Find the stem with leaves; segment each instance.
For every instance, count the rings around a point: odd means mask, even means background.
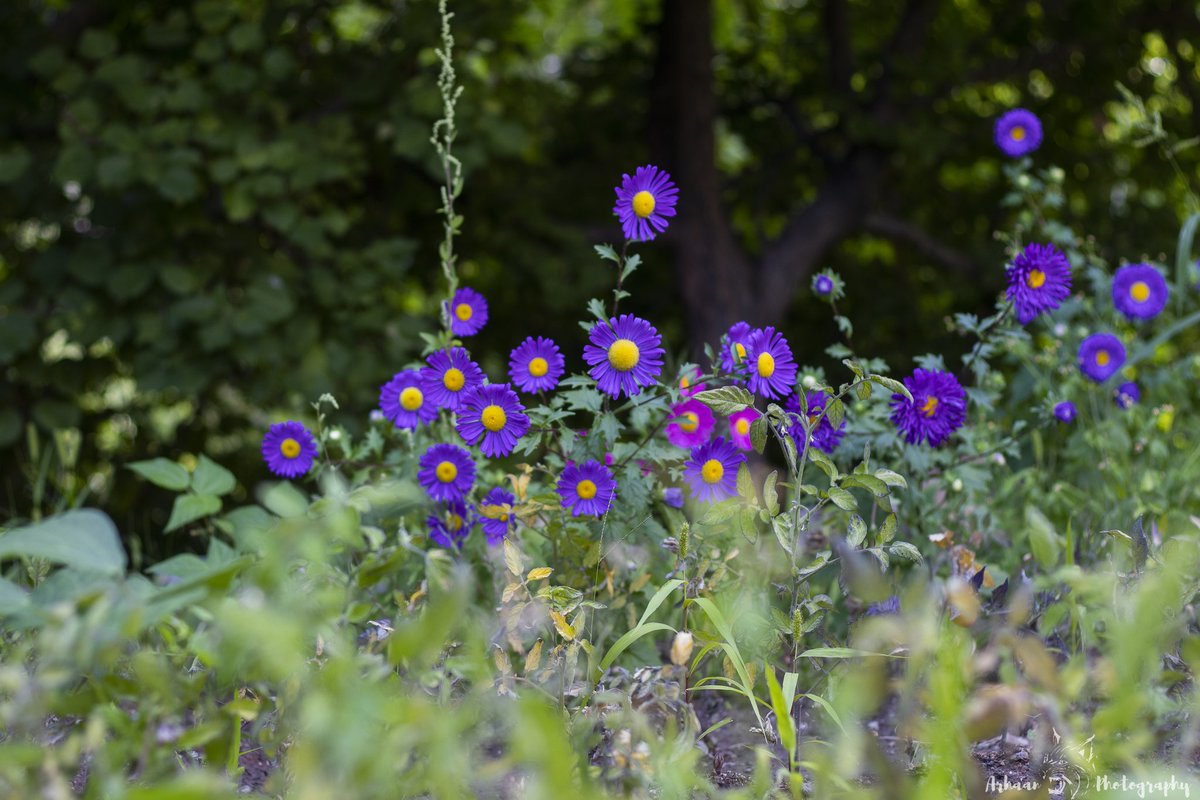
[[[441,19],[441,46],[435,52],[441,65],[437,84],[442,99],[443,117],[434,123],[430,140],[440,160],[444,183],[440,190],[444,237],[439,247],[439,256],[448,287],[447,299],[443,306],[443,317],[447,330],[450,325],[450,303],[458,284],[453,238],[461,233],[463,218],[455,213],[454,202],[461,193],[463,186],[462,164],[452,151],[457,134],[456,121],[456,104],[464,89],[457,82],[453,61],[454,39],[451,30],[451,21],[454,15],[448,9],[448,0],[439,0],[439,11]]]

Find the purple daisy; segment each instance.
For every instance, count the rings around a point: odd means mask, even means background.
[[[1088,336],[1082,341],[1078,350],[1078,364],[1081,371],[1085,376],[1098,383],[1104,382],[1123,366],[1126,356],[1125,348],[1119,339],[1111,333],[1097,333]]]
[[[1169,288],[1162,274],[1153,266],[1144,263],[1130,265],[1120,268],[1114,276],[1112,284],[1112,297],[1115,307],[1129,318],[1149,319],[1158,315],[1166,305],[1169,294]]]
[[[557,345],[550,338],[538,337],[528,337],[510,353],[509,374],[514,384],[523,391],[531,393],[554,390],[565,369],[565,360]]]
[[[746,456],[735,447],[733,443],[721,437],[717,437],[713,441],[694,448],[684,467],[684,477],[688,482],[694,496],[701,502],[716,502],[735,495],[737,473],[740,465],[746,461]]]
[[[749,381],[748,386],[751,392],[770,399],[783,398],[793,391],[797,369],[790,347],[784,337],[771,327],[754,331],[747,347],[747,361],[749,368]]]
[[[1114,393],[1114,401],[1121,409],[1129,409],[1140,401],[1140,390],[1136,383],[1132,382],[1127,382],[1120,385]]]
[[[462,545],[467,538],[474,524],[467,506],[462,502],[457,500],[448,503],[436,513],[427,517],[427,522],[430,540],[440,547],[447,549],[461,549]]]
[[[689,370],[685,370],[680,376],[678,383],[681,395],[686,398],[704,390],[704,386],[699,380],[703,374],[699,366],[694,366]]]
[[[750,325],[744,321],[739,321],[729,328],[723,340],[721,352],[721,370],[728,374],[745,374],[747,350],[751,336],[754,332]]]
[[[456,445],[441,443],[430,446],[419,460],[418,481],[433,500],[441,502],[461,501],[474,485],[476,466],[468,451]]]
[[[668,227],[667,218],[675,216],[678,197],[678,190],[668,174],[654,166],[647,165],[636,169],[634,176],[623,174],[621,186],[615,188],[617,200],[612,212],[619,218],[626,239],[632,241],[651,241]]]
[[[663,502],[668,506],[672,508],[679,509],[683,508],[684,498],[682,489],[678,487],[670,487],[663,489],[662,494]]]
[[[753,446],[750,434],[751,427],[760,415],[755,408],[747,408],[728,417],[730,432],[730,439],[735,446],[742,450],[752,450]]]
[[[482,384],[484,380],[484,375],[480,367],[470,360],[469,353],[463,348],[454,346],[449,353],[440,350],[429,355],[426,360],[428,365],[420,370],[421,386],[425,394],[425,400],[439,407],[454,411],[458,410],[464,397],[474,388]]]
[[[261,452],[270,471],[279,476],[292,479],[305,475],[311,468],[318,451],[316,440],[304,425],[294,420],[271,425],[261,443]]]
[[[1070,401],[1062,401],[1055,405],[1053,411],[1054,415],[1060,422],[1067,423],[1073,422],[1077,414],[1077,410],[1075,404]]]
[[[1043,136],[1040,120],[1032,112],[1022,108],[1017,108],[1006,112],[997,119],[994,128],[994,139],[997,146],[1005,155],[1015,158],[1034,152],[1041,144]]]
[[[1008,285],[1006,298],[1016,307],[1018,319],[1023,326],[1040,314],[1057,309],[1070,294],[1072,281],[1069,262],[1064,254],[1052,244],[1029,243],[1007,269]]]
[[[610,470],[605,466],[594,460],[590,460],[580,465],[568,464],[558,479],[557,488],[563,507],[571,509],[573,518],[585,515],[600,517],[606,513],[616,493],[617,484]]]
[[[664,352],[659,333],[649,322],[630,314],[610,319],[607,323],[599,322],[592,326],[589,335],[590,344],[584,347],[584,360],[593,367],[588,371],[601,391],[615,398],[623,392],[630,397],[640,393],[642,386],[654,383],[661,372]]]
[[[435,404],[426,400],[419,371],[414,369],[400,372],[381,387],[379,404],[384,416],[393,422],[398,429],[414,429],[420,424],[429,422],[436,418],[439,410]]]
[[[513,528],[515,523],[512,512],[512,507],[515,502],[514,495],[500,487],[494,487],[484,498],[478,506],[477,515],[489,545],[499,544]]]
[[[831,454],[839,444],[844,435],[847,423],[844,416],[838,428],[834,428],[828,416],[822,415],[829,397],[824,392],[811,391],[806,393],[807,415],[810,424],[819,418],[820,420],[811,434],[811,443],[820,451]],[[804,450],[805,444],[802,440],[804,427],[798,423],[791,426],[789,432],[800,450]],[[796,415],[802,414],[798,395],[790,395],[785,404],[785,410]]]
[[[904,384],[913,397],[912,401],[900,393],[893,394],[891,402],[892,410],[890,419],[908,443],[913,444],[923,441],[933,447],[939,446],[956,430],[964,425],[966,417],[967,399],[965,391],[956,378],[949,372],[928,370],[917,368],[912,375],[904,379]]]
[[[475,388],[464,397],[456,416],[456,429],[468,444],[480,444],[480,448],[485,456],[493,458],[510,454],[518,441],[529,428],[529,420],[518,397],[507,384],[492,384]]]
[[[670,412],[671,417],[677,418],[666,426],[666,438],[675,446],[689,449],[705,441],[713,429],[715,422],[712,412],[706,405],[697,400],[688,400],[673,407]]]
[[[476,334],[484,327],[488,320],[488,307],[485,297],[471,288],[463,287],[457,290],[448,305],[451,332],[457,336],[470,336]]]

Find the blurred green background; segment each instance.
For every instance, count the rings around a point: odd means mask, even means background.
[[[694,355],[736,319],[782,326],[802,363],[820,364],[837,328],[807,289],[813,271],[832,266],[848,280],[843,311],[858,321],[855,348],[905,370],[916,353],[961,351],[945,320],[953,311],[988,311],[1002,283],[1005,254],[991,233],[1003,224],[1001,158],[992,142],[992,120],[1008,107],[1026,106],[1041,116],[1047,137],[1035,160],[1067,169],[1067,218],[1097,237],[1113,261],[1161,258],[1173,248],[1186,186],[1155,152],[1134,147],[1115,82],[1127,84],[1184,137],[1200,129],[1197,3],[1166,0],[1052,0],[460,0],[452,4],[462,95],[456,151],[465,163],[464,234],[457,243],[463,280],[489,297],[492,322],[471,346],[493,379],[503,378],[508,351],[528,334],[553,335],[579,370],[582,304],[611,285],[612,276],[591,249],[620,235],[610,209],[621,174],[650,161],[672,172],[682,191],[677,222],[645,255],[627,307],[659,324],[676,356]],[[185,547],[158,537],[172,500],[120,468],[130,460],[205,452],[233,468],[247,489],[266,475],[257,453],[261,432],[271,420],[309,417],[309,402],[330,391],[342,405],[338,424],[361,425],[385,379],[418,356],[444,287],[436,259],[438,182],[429,130],[440,111],[434,54],[439,21],[433,0],[9,0],[0,7],[0,503],[4,517],[29,517],[85,499],[108,509],[145,559]],[[1196,175],[1195,150],[1179,155],[1183,171]]]

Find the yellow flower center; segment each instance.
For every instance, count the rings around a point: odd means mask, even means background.
[[[285,458],[292,459],[296,458],[300,454],[301,448],[299,442],[293,438],[288,437],[280,443],[280,452]]]
[[[757,369],[760,376],[766,378],[771,377],[775,371],[775,360],[771,354],[765,352],[760,354],[757,359]]]
[[[608,359],[612,367],[618,371],[625,372],[633,369],[640,360],[640,351],[636,344],[628,339],[618,339],[611,344],[608,351]]]
[[[919,411],[928,418],[931,418],[934,414],[938,406],[938,399],[930,394]]]
[[[576,489],[576,493],[580,499],[588,500],[594,498],[597,492],[597,488],[594,482],[586,479],[578,482]]]
[[[1104,350],[1101,350],[1096,353],[1095,360],[1099,366],[1106,366],[1110,361],[1110,356],[1108,352]]]
[[[423,394],[421,390],[415,387],[406,387],[401,393],[399,398],[401,407],[408,411],[414,411],[420,408],[423,404]]]
[[[450,516],[447,526],[451,532],[456,532],[460,530],[463,524],[462,518],[458,515],[455,514]]]
[[[465,383],[465,378],[464,374],[461,370],[452,367],[445,372],[443,378],[443,384],[445,388],[453,392],[457,392],[461,390]]]
[[[690,384],[689,380],[686,376],[682,376],[679,381],[679,385],[681,389],[685,389],[689,388]]]
[[[743,344],[739,342],[740,343],[735,343],[734,348],[736,355],[736,360],[740,362],[746,358],[746,350]]]
[[[443,461],[438,464],[435,470],[436,476],[441,483],[448,483],[454,481],[458,474],[458,470],[455,464],[449,461]]]
[[[455,316],[461,321],[469,321],[473,315],[473,308],[467,303],[459,303],[455,308]]]
[[[504,410],[498,405],[493,404],[485,407],[481,413],[481,424],[488,430],[494,432],[501,430],[504,426],[507,418]]]
[[[1018,142],[1023,141],[1026,136],[1026,132],[1024,126],[1016,126],[1011,130],[1010,135],[1013,140]]]
[[[686,412],[681,416],[686,420],[679,422],[678,426],[682,430],[689,433],[696,431],[699,426],[699,420],[698,415],[694,412]]]
[[[749,420],[745,418],[740,418],[735,423],[735,428],[738,434],[744,436],[748,434],[751,424]]]
[[[503,522],[507,522],[509,519],[509,514],[507,513],[501,513],[499,517],[499,520]]]
[[[707,483],[714,484],[720,481],[723,477],[725,471],[723,463],[716,459],[710,459],[704,463],[701,469],[701,477]]]
[[[1046,276],[1042,270],[1034,269],[1029,272],[1027,279],[1027,286],[1034,289],[1040,288],[1045,284]]]
[[[535,357],[529,362],[528,369],[529,374],[533,377],[541,377],[547,374],[548,370],[548,362],[543,357]]]
[[[1146,302],[1150,295],[1150,288],[1145,282],[1139,281],[1133,284],[1130,288],[1130,295],[1132,299],[1139,303]]]
[[[656,205],[655,197],[648,191],[644,190],[635,194],[632,200],[632,207],[636,215],[642,218],[647,218],[652,214]]]

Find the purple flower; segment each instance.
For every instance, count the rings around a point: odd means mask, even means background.
[[[1125,362],[1126,354],[1124,346],[1116,336],[1110,333],[1096,333],[1087,337],[1081,342],[1078,352],[1078,362],[1081,372],[1087,377],[1098,383],[1105,381],[1120,369]]]
[[[430,540],[440,547],[448,549],[452,548],[461,549],[463,543],[467,538],[474,523],[465,504],[459,499],[448,503],[436,513],[430,515],[427,519]]]
[[[619,218],[626,239],[632,241],[649,241],[668,227],[667,218],[675,216],[678,196],[678,190],[668,174],[654,166],[647,165],[636,169],[634,176],[623,174],[621,186],[615,188],[617,200],[612,212]]]
[[[846,428],[846,421],[844,416],[836,430],[833,426],[828,416],[823,414],[828,398],[825,393],[818,391],[806,392],[807,416],[810,425],[819,418],[820,422],[816,426],[811,435],[811,442],[816,449],[826,453],[832,453],[840,443]],[[802,440],[804,435],[804,427],[798,422],[791,425],[789,431],[798,448],[802,451],[806,445]],[[790,395],[785,404],[785,410],[797,415],[802,414],[798,394]]]
[[[964,425],[966,417],[967,399],[965,391],[956,378],[949,372],[928,370],[917,368],[912,375],[903,380],[913,398],[912,402],[902,394],[893,394],[891,403],[892,409],[890,419],[908,443],[913,444],[923,441],[933,447],[939,446],[956,430]]]
[[[455,445],[441,443],[430,446],[419,460],[418,481],[433,500],[441,502],[461,501],[474,485],[476,466],[468,451]]]
[[[589,334],[590,344],[584,348],[584,359],[592,367],[588,373],[597,383],[600,390],[614,398],[623,392],[630,397],[640,393],[642,386],[654,383],[661,372],[664,352],[659,334],[649,322],[630,314],[593,324]]]
[[[701,443],[707,439],[715,424],[714,416],[709,408],[699,400],[688,400],[673,407],[670,412],[671,416],[677,418],[666,426],[666,438],[675,446],[689,449]]]
[[[420,370],[421,385],[427,402],[431,402],[439,407],[457,411],[463,399],[473,388],[482,384],[484,380],[483,372],[471,359],[465,348],[455,347],[450,352],[436,351],[426,358],[428,366]]]
[[[690,371],[686,371],[680,375],[678,384],[681,395],[686,398],[704,390],[704,385],[698,381],[703,374],[699,366],[694,366]]]
[[[510,353],[509,373],[513,383],[523,391],[531,393],[554,390],[564,372],[565,360],[558,347],[551,339],[540,337],[528,337]]]
[[[822,298],[827,298],[832,295],[835,289],[835,281],[828,273],[818,273],[813,277],[812,284],[812,288],[815,294]]]
[[[1070,401],[1062,401],[1055,405],[1053,411],[1054,415],[1060,422],[1067,423],[1073,422],[1077,414],[1077,410],[1075,404]]]
[[[901,609],[899,596],[893,595],[887,599],[869,606],[866,612],[866,616],[891,615],[898,614]]]
[[[1072,282],[1069,262],[1064,254],[1052,244],[1030,243],[1014,260],[1007,270],[1008,285],[1007,298],[1016,308],[1018,319],[1023,326],[1040,314],[1057,309],[1069,295]]]
[[[747,361],[749,369],[749,381],[748,386],[751,392],[770,399],[777,399],[785,397],[793,390],[797,369],[791,350],[786,340],[772,327],[757,330],[751,335],[747,351]]]
[[[515,521],[512,514],[512,507],[515,501],[514,495],[500,487],[494,487],[484,498],[478,506],[477,513],[480,522],[489,545],[498,545],[513,528]]]
[[[736,479],[739,466],[746,461],[746,456],[730,442],[719,436],[712,441],[694,448],[689,459],[684,465],[684,477],[688,482],[693,495],[701,502],[715,502],[736,495]]]
[[[730,439],[735,446],[742,450],[752,450],[753,446],[750,434],[751,427],[761,414],[753,408],[748,408],[729,416],[728,420],[730,429]]]
[[[262,440],[261,449],[264,460],[271,472],[282,477],[292,479],[305,475],[310,469],[318,453],[317,444],[313,436],[303,424],[294,421],[272,424]]]
[[[419,370],[412,369],[399,372],[380,388],[380,408],[386,418],[392,421],[397,428],[412,429],[423,423],[428,423],[437,417],[438,409],[434,403],[426,401]]]
[[[739,321],[729,328],[724,338],[721,351],[721,370],[728,374],[745,374],[745,370],[747,355],[747,349],[753,330],[749,324],[743,321]]]
[[[470,288],[462,287],[457,290],[450,302],[448,308],[451,324],[451,332],[457,336],[470,336],[479,332],[485,325],[488,320],[488,306],[486,300],[481,294]]]
[[[667,506],[677,509],[682,509],[684,501],[682,488],[676,487],[670,487],[664,489],[662,493],[663,501]]]
[[[557,488],[563,507],[571,509],[573,518],[585,515],[600,517],[606,513],[615,495],[617,485],[611,471],[605,466],[594,460],[590,460],[580,465],[568,464],[563,471],[557,483]]]
[[[475,388],[464,397],[456,416],[456,429],[468,444],[481,443],[480,448],[484,455],[493,458],[510,454],[520,438],[529,428],[529,420],[515,392],[506,384],[493,384]]]
[[[1136,383],[1132,382],[1127,382],[1120,385],[1114,393],[1114,401],[1121,409],[1129,409],[1140,401],[1140,390]]]
[[[996,145],[1005,155],[1015,158],[1034,152],[1041,144],[1043,136],[1041,123],[1037,116],[1025,109],[1019,108],[1008,111],[997,119],[994,129],[994,137]]]
[[[1159,314],[1165,306],[1169,295],[1169,288],[1162,274],[1153,266],[1144,263],[1125,266],[1119,269],[1114,276],[1112,284],[1112,296],[1115,307],[1129,318],[1150,319]]]

